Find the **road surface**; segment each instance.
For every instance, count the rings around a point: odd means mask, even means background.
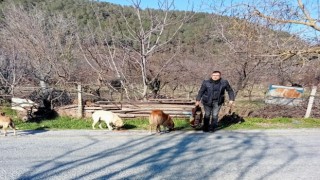
[[[204,133],[200,131],[176,131],[159,135],[152,135],[145,131],[112,131],[102,130],[70,130],[48,131],[18,131],[16,138],[10,130],[7,137],[0,136],[1,155],[0,160],[0,180],[15,179],[145,179],[256,179],[309,179],[320,179],[320,129],[294,129],[292,130],[255,130],[229,131],[221,130],[214,133]]]

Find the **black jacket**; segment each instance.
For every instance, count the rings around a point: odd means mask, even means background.
[[[208,79],[210,80],[204,80],[203,82],[196,98],[197,101],[200,101],[202,98],[202,104],[206,106],[212,106],[213,98],[213,83],[214,83],[212,79]],[[230,85],[228,81],[223,79],[220,79],[220,87],[218,103],[220,105],[224,103],[225,99],[225,91],[227,91],[228,92],[229,100],[234,101],[235,97],[234,92]]]

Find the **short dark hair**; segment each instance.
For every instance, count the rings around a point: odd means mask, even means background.
[[[219,71],[213,71],[212,74],[217,73],[219,73],[221,76],[221,72]]]

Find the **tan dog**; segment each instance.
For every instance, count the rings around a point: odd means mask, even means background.
[[[174,129],[174,123],[172,119],[169,115],[165,113],[161,110],[153,110],[150,115],[149,118],[149,122],[150,134],[152,131],[152,127],[156,126],[156,132],[159,133],[161,132],[161,130],[160,126],[162,125],[164,128],[165,131],[167,127],[169,130],[169,131]]]
[[[99,126],[101,130],[102,128],[101,120],[102,121],[104,121],[107,125],[108,129],[111,130],[113,129],[112,125],[113,125],[118,128],[122,127],[124,124],[122,119],[117,115],[110,111],[98,110],[100,111],[95,111],[92,115],[93,122],[92,127],[94,130],[95,128],[95,124],[99,122]]]
[[[4,115],[6,114],[2,112],[0,116],[0,128],[2,125],[2,130],[4,134],[5,137],[7,133],[7,129],[9,126],[12,130],[13,128],[14,134],[15,136],[16,134],[16,129],[12,119],[9,117]]]

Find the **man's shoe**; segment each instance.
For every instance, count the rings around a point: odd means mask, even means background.
[[[209,130],[207,129],[203,129],[203,132],[209,132]]]

